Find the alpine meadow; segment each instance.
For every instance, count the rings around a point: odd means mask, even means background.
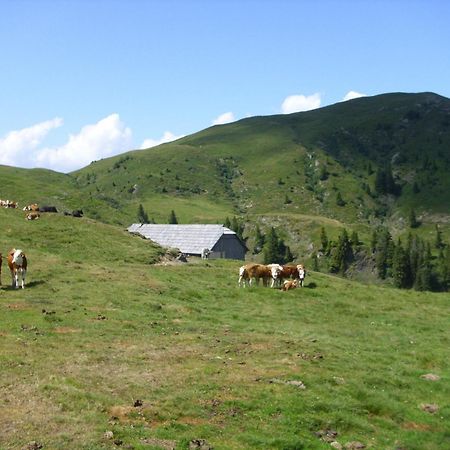
[[[100,160],[67,175],[49,170],[0,166],[0,199],[19,203],[19,208],[0,208],[0,250],[3,256],[0,295],[0,449],[285,449],[350,449],[429,450],[450,448],[450,319],[450,100],[434,93],[392,93],[355,99],[306,112],[249,118],[212,127],[173,142]],[[222,224],[235,231],[248,250],[245,261],[188,257],[186,263],[176,260],[177,249],[167,249],[127,231],[127,227],[134,223]],[[238,287],[239,267],[250,262],[305,264],[307,271],[304,287],[285,291],[264,286]],[[12,247],[25,252],[28,263],[24,289],[12,289],[6,256]],[[39,220],[26,220],[22,206],[33,204],[56,206],[58,213],[40,212]],[[82,209],[83,218],[63,213]]]

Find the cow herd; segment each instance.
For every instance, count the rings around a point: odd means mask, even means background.
[[[277,287],[284,291],[290,290],[299,287],[303,287],[304,281],[306,274],[306,270],[303,264],[293,265],[270,264],[266,265],[254,263],[250,263],[240,267],[239,270],[239,278],[238,283],[239,287],[253,286],[254,284],[258,285],[260,280],[262,280],[264,286],[269,286],[273,288]]]
[[[12,287],[17,289],[19,286],[19,278],[21,282],[21,288],[24,289],[25,285],[25,281],[27,269],[27,260],[26,256],[22,250],[13,248],[8,252],[7,257],[7,263],[11,273],[12,281]],[[0,286],[1,284],[1,272],[3,259],[0,253]]]
[[[36,220],[40,218],[42,213],[58,213],[57,207],[53,206],[40,206],[35,203],[33,204],[29,204],[22,208],[26,213],[25,218],[27,220]],[[11,208],[15,209],[19,207],[18,202],[9,200],[4,200],[0,199],[0,206],[6,208]],[[64,216],[83,217],[83,212],[81,209],[77,209],[70,212],[64,211]]]

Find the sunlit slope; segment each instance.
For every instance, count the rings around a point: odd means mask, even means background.
[[[324,216],[349,222],[366,221],[387,207],[374,197],[376,172],[389,164],[400,189],[388,204],[387,214],[406,213],[412,206],[421,211],[449,214],[448,193],[450,189],[450,100],[434,94],[390,94],[358,99],[303,113],[244,119],[235,123],[213,127],[171,143],[147,150],[137,151],[96,162],[73,174],[80,190],[90,202],[99,202],[117,210],[119,218],[133,217],[140,202],[156,221],[164,221],[171,209],[179,210],[183,221],[219,221],[229,214],[297,213]],[[338,206],[336,200],[339,193],[345,204]],[[101,211],[98,218],[106,219]]]
[[[450,415],[448,406],[449,344],[448,294],[419,293],[366,285],[310,271],[305,288],[287,292],[261,287],[247,289],[237,288],[238,261],[194,261],[178,265],[152,265],[160,250],[145,240],[130,235],[121,228],[89,220],[48,214],[34,222],[26,222],[21,211],[0,209],[0,248],[4,254],[11,246],[20,247],[28,255],[29,266],[26,289],[11,290],[7,270],[3,265],[3,285],[0,290],[0,448],[23,448],[33,441],[48,449],[98,449],[115,447],[188,449],[190,440],[203,439],[216,449],[328,449],[331,445],[321,438],[327,430],[335,430],[335,440],[343,446],[357,440],[369,448],[447,449]],[[436,381],[421,378],[431,372]]]

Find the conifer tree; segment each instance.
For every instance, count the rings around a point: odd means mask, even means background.
[[[344,228],[339,236],[337,246],[333,249],[332,258],[330,264],[330,270],[331,272],[344,274],[353,258],[353,254],[348,234],[345,228]]]
[[[321,230],[320,236],[321,242],[321,250],[325,253],[327,253],[328,249],[328,245],[329,243],[327,235],[324,227],[322,225]]]
[[[345,202],[342,197],[341,193],[338,191],[336,198],[336,203],[337,205],[343,207],[341,206],[345,206]]]
[[[224,225],[226,228],[231,229],[231,222],[228,216],[227,216],[225,220]]]
[[[392,267],[392,274],[394,285],[399,288],[405,288],[409,287],[411,279],[410,272],[409,263],[409,259],[405,251],[402,246],[401,242],[399,241],[395,248],[394,253]]]
[[[265,241],[265,237],[260,228],[258,224],[257,223],[255,230],[255,239],[254,254],[260,253],[262,250],[264,246]]]
[[[144,224],[148,224],[149,222],[148,214],[145,211],[142,204],[139,204],[137,217],[138,223]]]
[[[420,225],[418,221],[417,222],[416,214],[414,209],[412,209],[410,213],[409,220],[409,226],[412,228],[416,228]]]
[[[174,210],[171,210],[171,212],[169,216],[168,223],[171,224],[178,224],[178,220],[177,218]]]

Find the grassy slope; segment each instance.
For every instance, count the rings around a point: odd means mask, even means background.
[[[284,293],[264,288],[242,289],[236,288],[238,261],[198,262],[180,266],[154,266],[147,263],[157,258],[158,248],[117,228],[88,220],[47,214],[38,222],[25,222],[22,212],[0,209],[0,247],[4,253],[12,246],[21,246],[28,255],[30,264],[27,289],[15,291],[3,285],[0,291],[0,449],[18,449],[34,439],[53,449],[103,449],[116,447],[103,436],[108,429],[125,444],[137,449],[162,448],[145,442],[175,441],[178,448],[186,448],[189,439],[204,438],[217,449],[296,449],[331,448],[313,434],[320,429],[336,429],[341,444],[359,439],[372,449],[443,449],[449,447],[450,429],[448,348],[449,344],[448,294],[419,293],[366,286],[313,272],[305,289]],[[421,403],[438,403],[440,411],[432,415],[419,409]],[[439,382],[424,381],[419,376],[431,372],[442,376]],[[306,390],[282,382],[303,380]],[[133,407],[138,398],[144,405]]]

